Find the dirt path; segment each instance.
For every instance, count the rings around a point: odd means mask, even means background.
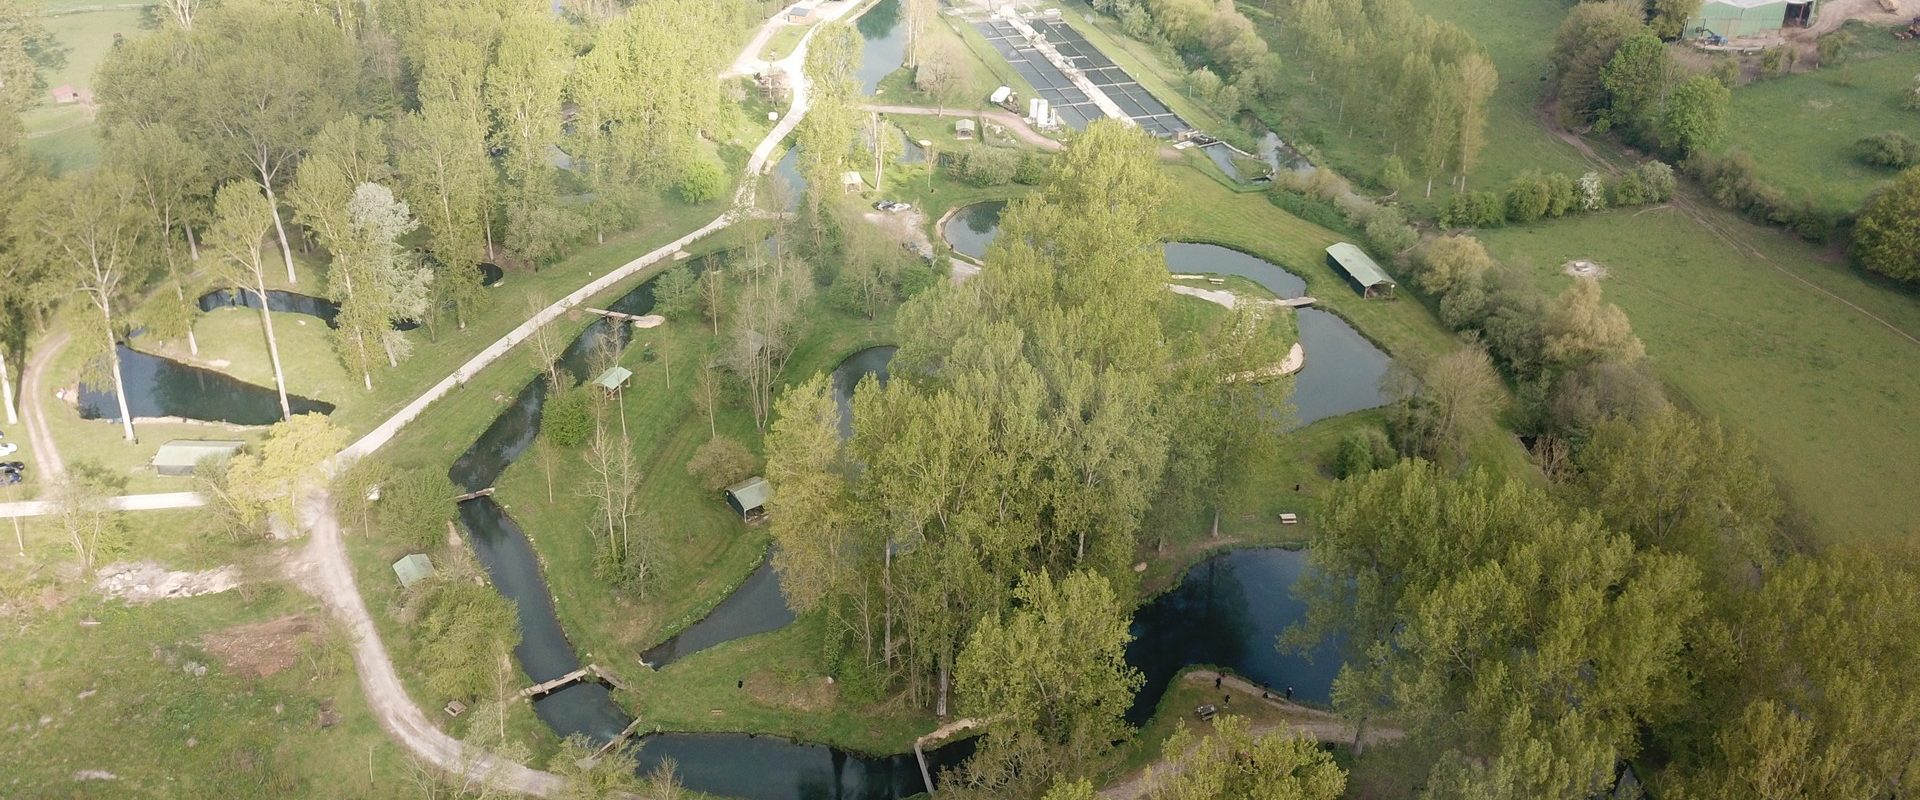
[[[435,726],[409,696],[396,671],[356,585],[330,495],[324,490],[309,495],[300,507],[301,526],[309,535],[308,545],[284,566],[290,579],[317,596],[350,634],[355,664],[367,702],[383,729],[414,756],[466,781],[493,785],[519,794],[546,797],[557,795],[564,785],[560,777],[500,759],[487,752],[468,747]]]
[[[1281,712],[1286,718],[1280,722],[1264,722],[1253,725],[1251,731],[1256,736],[1285,731],[1323,742],[1352,742],[1354,734],[1353,726],[1332,713],[1289,702],[1238,676],[1221,674],[1210,670],[1191,670],[1181,677],[1185,683],[1205,685],[1219,678],[1221,689],[1245,698],[1243,702],[1262,703]],[[1109,800],[1137,800],[1145,796],[1154,783],[1148,780],[1149,769],[1157,776],[1178,775],[1178,770],[1173,769],[1165,756],[1155,762],[1100,790],[1100,796]],[[1368,729],[1364,740],[1369,744],[1397,740],[1404,735],[1401,731],[1388,728]]]
[[[49,431],[43,404],[49,394],[41,384],[47,366],[69,341],[69,335],[61,330],[47,337],[28,360],[22,375],[20,403],[23,424],[26,428],[34,464],[46,480],[56,478],[64,473],[64,464],[55,442]]]
[[[1064,150],[1063,144],[1033,129],[1019,116],[1007,111],[979,111],[967,109],[944,109],[928,107],[874,104],[860,105],[861,110],[886,114],[950,117],[978,117],[998,124],[1014,132],[1017,137],[1030,144],[1052,151]]]

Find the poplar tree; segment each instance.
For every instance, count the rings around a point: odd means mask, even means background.
[[[395,198],[390,189],[375,183],[360,184],[348,206],[349,226],[329,276],[330,291],[340,304],[336,340],[343,360],[352,371],[359,372],[368,391],[372,388],[371,373],[382,353],[390,366],[395,366],[411,345],[393,326],[396,322],[419,318],[427,311],[432,274],[400,246],[399,239],[416,228],[406,203]]]
[[[208,232],[208,245],[218,258],[220,273],[239,291],[242,286],[255,292],[283,419],[291,417],[280,354],[266,295],[266,264],[260,253],[261,241],[272,223],[270,210],[264,197],[250,185],[231,182],[221,188],[215,198],[214,221]]]
[[[30,256],[47,259],[70,288],[83,296],[98,316],[80,337],[89,351],[104,359],[112,379],[125,440],[136,440],[116,345],[125,322],[120,314],[128,296],[146,283],[149,262],[136,256],[139,234],[146,226],[139,216],[134,181],[119,173],[105,169],[87,173],[76,173],[51,183],[44,183],[31,193],[17,223],[25,225],[24,235],[16,234],[17,241],[31,245]]]
[[[475,265],[486,237],[484,205],[494,180],[493,169],[487,158],[484,127],[471,123],[451,102],[435,102],[402,118],[395,126],[395,158],[398,187],[411,208],[417,210],[427,235],[427,250],[433,254],[440,270],[434,282],[462,328],[483,297],[482,277]]]
[[[199,353],[193,327],[198,303],[186,294],[187,267],[177,249],[182,238],[189,238],[192,220],[203,214],[204,194],[210,182],[209,165],[203,153],[188,142],[167,122],[150,125],[133,125],[110,132],[104,146],[104,161],[133,180],[136,195],[143,205],[155,235],[151,241],[157,243],[173,301],[167,312],[147,322],[150,331],[163,338],[184,337],[191,353]]]

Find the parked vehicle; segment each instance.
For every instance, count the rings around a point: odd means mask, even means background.
[[[903,212],[911,209],[912,207],[909,203],[887,200],[881,200],[872,205],[877,210],[893,213]]]
[[[0,456],[10,455],[18,450],[18,445],[10,442],[5,443],[0,443]]]

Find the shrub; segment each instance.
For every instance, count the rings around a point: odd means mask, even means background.
[[[1368,427],[1348,432],[1339,442],[1334,459],[1334,472],[1336,477],[1343,479],[1363,474],[1392,464],[1395,460],[1391,446],[1383,432],[1376,428]]]
[[[421,583],[413,604],[413,636],[416,658],[433,698],[471,699],[483,696],[495,690],[494,674],[499,670],[507,650],[521,639],[517,616],[511,602],[487,584],[448,577]]]
[[[1624,207],[1637,206],[1646,202],[1646,190],[1637,172],[1630,171],[1623,174],[1611,189],[1611,204],[1616,207]]]
[[[1535,221],[1548,215],[1553,203],[1553,189],[1545,176],[1536,170],[1529,170],[1517,176],[1511,181],[1506,191],[1506,217],[1512,221],[1522,223]]]
[[[1045,158],[1035,153],[1028,152],[1021,155],[1012,177],[1014,182],[1024,185],[1038,185],[1046,179],[1047,173],[1047,162]]]
[[[564,447],[576,447],[584,443],[592,427],[590,408],[591,399],[586,391],[578,387],[550,391],[542,411],[540,432],[549,437],[554,444]]]
[[[1494,227],[1505,223],[1505,205],[1500,195],[1491,191],[1460,192],[1451,198],[1441,217],[1441,224],[1450,227]]]
[[[1431,240],[1422,247],[1414,260],[1417,267],[1416,280],[1424,290],[1444,295],[1464,286],[1477,284],[1493,264],[1492,258],[1478,240],[1468,236],[1446,236]]]
[[[752,476],[757,467],[757,459],[741,442],[729,437],[713,437],[699,447],[686,465],[687,471],[700,480],[703,487],[716,492]]]
[[[1364,231],[1365,237],[1375,250],[1391,254],[1401,254],[1418,243],[1419,233],[1404,221],[1397,211],[1391,214],[1376,214],[1373,219],[1366,223]]]
[[[1344,217],[1333,204],[1318,197],[1302,194],[1277,184],[1268,193],[1268,198],[1274,205],[1303,220],[1335,230],[1348,230],[1349,228]]]
[[[1901,169],[1920,163],[1920,143],[1900,132],[1888,131],[1861,138],[1856,144],[1862,160],[1871,165]]]
[[[1016,150],[976,145],[967,148],[949,162],[951,172],[960,179],[976,186],[986,186],[1003,185],[1012,181],[1019,167],[1020,155]]]
[[[1398,192],[1410,179],[1409,174],[1403,159],[1398,154],[1389,154],[1383,161],[1379,178],[1382,187],[1392,192]]]
[[[717,160],[710,158],[698,158],[689,164],[675,188],[682,201],[688,204],[700,204],[717,198],[726,187],[726,178],[724,168]]]
[[[1646,202],[1651,203],[1665,202],[1671,199],[1677,188],[1677,180],[1671,166],[1661,161],[1655,160],[1643,163],[1636,168],[1635,172],[1642,186]]]
[[[1603,180],[1597,172],[1589,171],[1579,179],[1576,189],[1577,204],[1580,211],[1598,211],[1607,208],[1607,198]]]
[[[1574,179],[1563,173],[1552,173],[1547,176],[1549,195],[1548,216],[1556,218],[1564,216],[1578,208],[1579,200],[1578,188]]]
[[[418,550],[430,549],[439,542],[446,528],[457,512],[453,498],[460,493],[443,471],[416,469],[399,474],[385,483],[381,490],[379,503],[379,527],[384,536]]]

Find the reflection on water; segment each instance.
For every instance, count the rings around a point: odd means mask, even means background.
[[[684,657],[721,643],[781,628],[794,620],[794,615],[785,602],[769,553],[739,587],[718,604],[704,617],[673,637],[642,654],[641,659],[656,669],[662,668]]]
[[[118,344],[116,348],[120,360],[122,377],[128,393],[128,411],[134,418],[170,417],[253,426],[277,423],[282,418],[276,389],[244,382],[227,374],[178,362]],[[79,385],[78,408],[81,418],[119,421],[119,406],[109,378],[99,387],[83,382]],[[294,395],[287,396],[292,414],[316,413],[329,414],[334,410],[333,404]]]
[[[1001,216],[1006,206],[1006,201],[992,201],[970,205],[958,210],[943,228],[943,233],[954,250],[976,259],[984,259],[989,246],[997,235]]]
[[[1332,684],[1340,665],[1337,640],[1324,641],[1306,656],[1280,652],[1275,646],[1280,632],[1306,616],[1306,605],[1289,594],[1291,586],[1307,568],[1307,553],[1267,548],[1238,550],[1211,557],[1195,566],[1174,589],[1153,599],[1137,611],[1130,629],[1135,638],[1126,649],[1126,661],[1144,674],[1145,681],[1126,718],[1138,726],[1153,714],[1174,675],[1188,666],[1206,664],[1221,666],[1281,693],[1290,686],[1297,701],[1328,706]]]
[[[798,209],[807,187],[807,181],[799,174],[798,163],[799,151],[797,147],[788,150],[785,156],[777,162],[772,174],[787,185],[789,189],[787,206],[789,211]]]
[[[866,376],[871,375],[883,386],[888,379],[888,364],[899,349],[891,345],[866,348],[851,355],[832,371],[832,390],[840,417],[840,431],[843,439],[850,439],[853,434],[853,415],[852,400],[858,385]]]
[[[900,68],[903,63],[907,37],[902,18],[900,0],[882,0],[859,17],[855,25],[863,39],[862,62],[856,75],[864,94],[872,95],[882,79]]]

